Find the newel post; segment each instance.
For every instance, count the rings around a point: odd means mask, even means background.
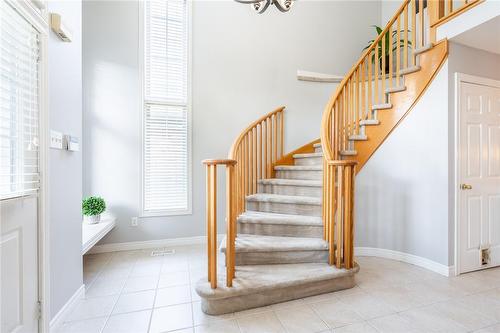
[[[222,160],[203,160],[202,164],[206,165],[206,219],[207,237],[208,279],[212,289],[217,288],[217,203],[217,165],[225,165],[227,177],[227,194],[228,198],[226,208],[227,223],[226,266],[226,282],[228,287],[232,287],[232,280],[234,276],[234,246],[235,234],[234,217],[235,213],[234,206],[234,200],[232,199],[234,183],[234,170],[235,160],[224,159]]]

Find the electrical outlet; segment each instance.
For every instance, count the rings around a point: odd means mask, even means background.
[[[131,220],[131,226],[133,227],[137,227],[138,225],[138,217],[132,217]]]

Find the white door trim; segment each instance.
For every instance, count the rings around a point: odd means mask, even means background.
[[[461,275],[460,258],[460,212],[459,205],[462,191],[459,190],[460,182],[460,151],[459,147],[460,143],[460,106],[460,89],[462,83],[471,83],[491,87],[500,88],[500,81],[482,77],[456,72],[455,75],[455,85],[454,92],[455,96],[454,107],[455,118],[454,127],[454,152],[455,156],[454,160],[455,166],[455,175],[453,183],[455,197],[454,204],[455,220],[454,218],[455,238],[455,246],[454,250],[455,264],[455,275]]]

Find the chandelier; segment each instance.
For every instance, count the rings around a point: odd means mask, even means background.
[[[237,2],[245,4],[250,4],[253,10],[260,14],[265,12],[267,8],[271,5],[275,5],[277,9],[281,11],[282,12],[288,12],[292,6],[293,2],[297,0],[234,0]]]

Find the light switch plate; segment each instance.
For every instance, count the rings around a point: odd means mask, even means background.
[[[62,133],[57,131],[51,130],[50,135],[50,148],[57,149],[63,149],[63,135]]]

